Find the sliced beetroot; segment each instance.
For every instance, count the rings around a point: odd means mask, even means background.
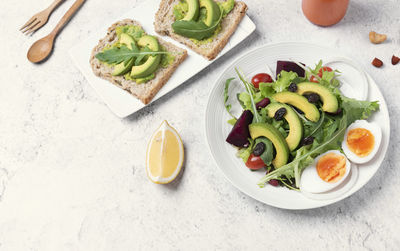
[[[282,70],[289,72],[292,71],[297,73],[299,77],[303,77],[305,76],[305,72],[304,69],[299,66],[295,63],[290,61],[277,61],[276,74],[276,76],[278,76]],[[305,66],[305,64],[301,63],[301,64]]]
[[[245,147],[249,145],[248,137],[249,138],[250,138],[249,127],[248,129],[249,124],[251,124],[253,119],[253,115],[251,111],[245,109],[233,127],[231,131],[226,139],[226,142],[238,147]]]

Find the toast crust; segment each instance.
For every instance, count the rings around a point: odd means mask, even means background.
[[[90,58],[90,64],[95,75],[110,82],[135,96],[145,104],[148,104],[169,79],[178,66],[184,61],[187,56],[187,51],[176,46],[158,37],[156,37],[160,45],[167,49],[167,51],[177,53],[173,62],[165,68],[159,67],[155,73],[155,78],[144,83],[138,84],[134,81],[130,80],[126,80],[123,76],[112,76],[113,67],[108,66],[98,60],[95,56],[98,53],[102,51],[105,46],[112,44],[117,41],[116,27],[127,25],[134,25],[142,27],[139,22],[129,19],[124,19],[113,24],[109,27],[106,36],[98,41],[99,42],[92,51]]]
[[[175,40],[187,46],[199,54],[210,60],[214,59],[226,45],[228,43],[229,39],[234,32],[246,13],[247,9],[247,5],[243,2],[239,1],[235,2],[235,5],[231,12],[222,20],[221,26],[221,30],[212,42],[203,45],[198,45],[188,38],[184,37],[173,32],[173,30],[171,26],[175,19],[173,12],[173,8],[180,0],[161,0],[160,6],[155,16],[155,20],[154,24],[155,30],[158,34],[169,36]]]

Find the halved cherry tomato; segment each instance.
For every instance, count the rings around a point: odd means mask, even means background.
[[[259,83],[264,82],[264,83],[273,82],[271,76],[268,74],[264,73],[261,73],[254,75],[251,81],[255,88],[259,88]]]
[[[263,161],[259,156],[255,156],[254,154],[251,154],[248,159],[246,163],[245,164],[249,169],[256,170],[263,168],[265,165]]]
[[[319,82],[316,77],[312,76],[311,75],[310,82],[319,83]]]
[[[320,69],[318,75],[320,77],[322,77],[323,71],[325,71],[332,72],[332,68],[325,66],[321,68]]]
[[[320,69],[318,75],[321,79],[324,71],[332,72],[332,68],[325,66],[321,68]],[[311,75],[310,82],[319,83],[319,82],[316,77],[312,76]]]

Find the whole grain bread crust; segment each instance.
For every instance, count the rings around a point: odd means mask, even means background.
[[[166,50],[175,54],[175,60],[165,68],[161,67],[155,72],[155,78],[145,83],[139,84],[131,80],[127,80],[122,76],[113,76],[112,74],[113,68],[99,61],[95,56],[98,53],[102,51],[105,47],[114,43],[118,40],[115,27],[127,25],[134,25],[142,27],[139,22],[129,19],[124,19],[126,20],[119,21],[113,24],[109,27],[106,35],[104,38],[100,39],[98,44],[92,51],[90,58],[90,64],[95,75],[101,78],[109,81],[119,87],[127,91],[140,100],[145,104],[148,104],[162,87],[169,79],[178,66],[182,63],[187,56],[187,51],[176,46],[171,43],[167,42],[160,38],[156,37],[160,45],[162,45]]]
[[[178,0],[161,0],[160,6],[155,16],[155,21],[154,23],[155,31],[161,35],[166,35],[187,46],[199,54],[210,60],[214,59],[225,46],[228,42],[230,37],[236,30],[238,25],[246,13],[247,9],[247,5],[243,2],[239,1],[235,2],[235,5],[231,12],[222,20],[221,26],[221,30],[211,42],[204,44],[198,45],[190,39],[174,33],[171,26],[175,19],[173,12],[173,7],[180,2]],[[223,0],[216,0],[221,1]]]

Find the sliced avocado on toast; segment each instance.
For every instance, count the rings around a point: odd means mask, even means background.
[[[126,73],[130,71],[134,63],[134,59],[132,58],[126,65],[125,62],[123,62],[115,66],[112,75],[115,76],[123,75]],[[125,33],[122,33],[120,36],[120,44],[127,46],[130,49],[132,49],[132,44],[135,44],[135,42],[133,38],[129,35]]]
[[[147,76],[151,74],[156,71],[159,65],[161,57],[161,55],[156,55],[152,56],[149,56],[146,61],[146,62],[142,64],[137,66],[133,66],[131,70],[131,74],[130,74],[132,78],[142,78]],[[160,47],[159,48],[159,43],[155,37],[149,35],[145,35],[139,39],[138,44],[141,47],[147,47],[151,50],[154,51],[158,51]]]

